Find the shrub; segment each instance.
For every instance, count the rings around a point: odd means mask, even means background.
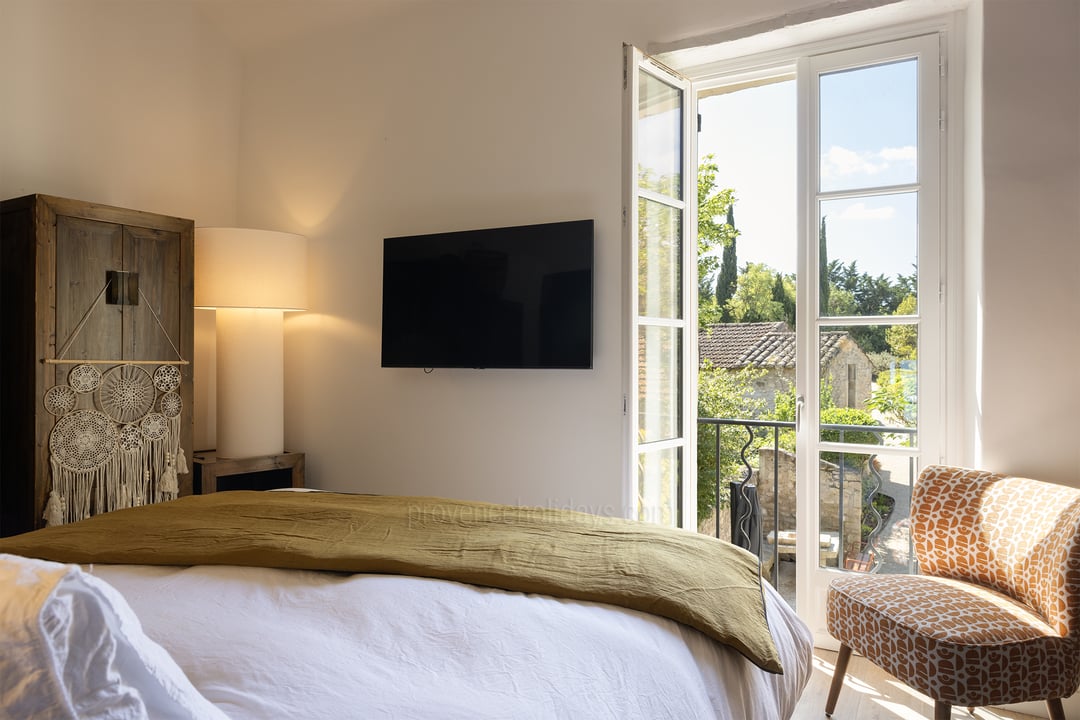
[[[867,412],[860,409],[831,407],[821,411],[821,425],[847,425],[876,426],[880,427],[880,423]],[[870,445],[881,444],[880,433],[869,431],[821,429],[821,437],[822,441],[841,442],[850,443]],[[863,468],[869,458],[869,454],[845,453],[845,466]],[[822,452],[822,459],[839,464],[839,454],[834,452]]]

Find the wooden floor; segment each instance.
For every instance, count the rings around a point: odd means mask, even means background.
[[[933,717],[933,703],[925,696],[909,688],[861,657],[853,654],[849,664],[844,687],[840,693],[833,720],[920,720]],[[813,675],[793,715],[791,720],[823,720],[824,707],[834,668],[836,653],[815,648],[814,669]],[[952,720],[971,720],[972,716],[979,720],[1034,720],[1033,716],[989,708],[976,708],[974,717],[964,708],[953,708]]]

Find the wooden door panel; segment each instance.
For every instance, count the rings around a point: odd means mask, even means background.
[[[139,304],[125,307],[123,333],[124,359],[133,360],[168,361],[178,360],[181,347],[181,327],[180,238],[176,232],[133,226],[124,226],[125,270],[139,273]]]
[[[97,299],[106,286],[108,270],[123,270],[122,225],[66,216],[58,216],[56,228],[57,257],[64,259],[56,265],[56,353],[66,359],[111,359],[121,357],[122,306],[106,304],[104,297]],[[79,328],[85,315],[85,323]]]

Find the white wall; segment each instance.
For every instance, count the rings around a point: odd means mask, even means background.
[[[0,199],[38,192],[193,219],[199,224],[232,224],[235,218],[240,90],[240,58],[197,18],[188,4],[117,0],[0,0]],[[196,438],[196,447],[207,447],[207,392],[212,392],[212,366],[196,364]],[[196,329],[197,334],[214,333],[203,316]]]
[[[624,506],[621,327],[621,42],[660,43],[813,5],[789,1],[764,6],[704,4],[488,2],[412,5],[367,27],[344,27],[280,51],[264,51],[252,59],[246,79],[241,148],[239,217],[244,224],[306,233],[311,240],[312,311],[287,321],[287,445],[307,451],[310,484],[332,489],[444,495],[617,511]],[[976,210],[988,229],[983,267],[982,382],[963,372],[983,416],[961,418],[983,451],[956,452],[966,460],[1064,482],[1080,482],[1078,455],[1067,413],[1078,400],[1077,336],[1077,195],[1076,4],[1071,0],[988,0],[985,9],[985,211]],[[597,222],[595,369],[591,371],[410,371],[379,368],[381,240],[385,236],[594,216]]]
[[[241,153],[240,218],[243,223],[303,233],[310,238],[311,311],[287,320],[286,444],[308,452],[309,484],[324,488],[383,493],[428,494],[621,513],[628,500],[623,485],[622,237],[620,223],[622,176],[622,41],[647,43],[780,12],[802,3],[694,3],[466,2],[415,4],[368,27],[344,28],[282,51],[261,53],[251,61],[246,79]],[[588,371],[398,370],[380,368],[382,238],[389,236],[578,218],[596,218],[594,369]]]
[[[983,325],[983,366],[981,387],[981,454],[976,464],[1080,487],[1080,449],[1077,407],[1080,402],[1080,108],[1080,4],[1073,0],[984,0],[983,75],[983,290],[981,298]]]
[[[426,493],[621,511],[623,442],[621,328],[621,41],[645,46],[749,23],[820,3],[785,0],[765,2],[515,2],[411,3],[369,26],[349,25],[251,58],[249,74],[242,78],[240,60],[186,3],[133,0],[0,0],[0,197],[43,192],[194,218],[199,225],[235,223],[303,232],[312,239],[312,311],[289,319],[287,442],[308,452],[311,484],[342,489]],[[979,220],[985,229],[978,309],[984,322],[971,344],[986,351],[966,375],[973,397],[965,461],[1079,485],[1080,450],[1071,424],[1080,391],[1077,281],[1080,276],[1080,94],[1075,74],[1080,56],[1080,10],[1074,0],[986,0],[982,9],[984,202],[968,212],[967,227],[977,243]],[[592,371],[403,371],[378,368],[381,240],[386,235],[573,218],[597,218],[596,365]],[[213,444],[211,365],[201,363],[196,412],[197,445]],[[213,333],[203,317],[197,343],[205,351]]]

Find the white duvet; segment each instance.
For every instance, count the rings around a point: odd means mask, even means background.
[[[120,591],[142,623],[145,633],[166,649],[201,694],[233,720],[381,718],[407,719],[498,718],[649,719],[731,718],[737,720],[788,718],[811,672],[811,636],[771,587],[765,586],[769,623],[785,668],[783,676],[765,673],[728,648],[674,621],[612,606],[482,588],[441,580],[381,575],[338,575],[330,573],[238,567],[173,568],[99,565],[88,570]]]

